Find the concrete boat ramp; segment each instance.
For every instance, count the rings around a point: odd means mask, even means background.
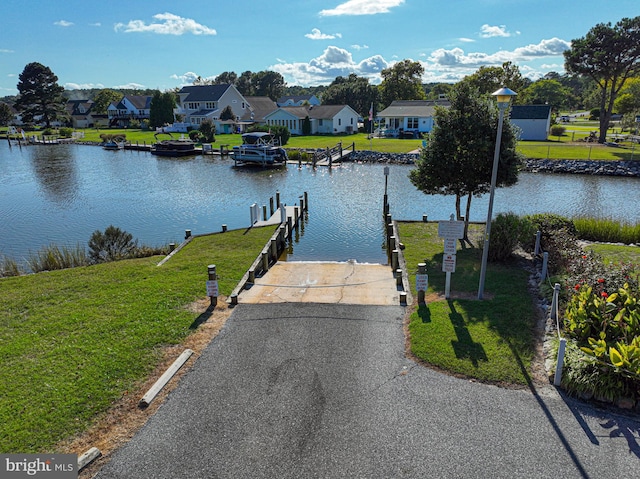
[[[400,304],[400,293],[391,268],[387,265],[350,262],[279,262],[273,265],[265,275],[256,279],[251,287],[241,292],[238,299],[239,303],[252,304],[277,303],[318,303],[391,306]]]

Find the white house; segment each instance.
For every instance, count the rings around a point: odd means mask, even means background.
[[[435,110],[436,106],[449,107],[451,103],[447,100],[395,100],[386,108],[379,112],[377,116],[380,120],[379,132],[381,136],[396,137],[401,137],[409,135],[413,136],[417,136],[422,133],[426,133],[430,132],[434,125]]]
[[[118,102],[111,103],[108,107],[107,112],[110,126],[128,126],[129,122],[134,119],[139,120],[149,119],[150,115],[150,106],[152,97],[143,95],[126,95]]]
[[[317,106],[303,106],[281,107],[264,117],[267,125],[282,126],[287,127],[292,135],[302,135],[304,122],[307,117],[309,118],[311,134],[350,134],[357,133],[358,113],[347,105],[321,105]]]
[[[235,121],[221,121],[220,117],[225,108],[229,105],[235,117],[241,119],[250,116],[250,107],[248,102],[232,84],[219,84],[217,85],[201,85],[184,87],[178,92],[179,102],[179,113],[184,114],[184,122],[197,129],[204,119],[211,120],[215,126],[218,133],[232,133]]]
[[[519,140],[546,140],[550,132],[551,120],[551,106],[547,105],[513,105],[510,110],[510,122],[519,129]]]

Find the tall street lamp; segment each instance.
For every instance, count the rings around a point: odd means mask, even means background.
[[[479,284],[478,295],[479,300],[483,300],[484,287],[488,255],[493,206],[499,161],[500,151],[504,114],[509,105],[512,96],[518,95],[508,88],[504,87],[491,94],[497,98],[497,103],[499,110],[499,116],[491,180],[490,193],[488,211],[485,229],[484,242]]]

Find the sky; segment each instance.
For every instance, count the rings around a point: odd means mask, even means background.
[[[37,62],[49,67],[58,77],[58,83],[68,89],[95,88],[151,88],[165,90],[191,84],[196,77],[213,78],[225,71],[235,72],[272,70],[282,74],[287,85],[313,86],[330,84],[336,77],[354,73],[378,85],[381,71],[404,59],[420,62],[424,68],[423,82],[455,82],[485,66],[499,66],[507,60],[516,64],[524,76],[537,80],[549,71],[564,73],[562,52],[570,47],[572,39],[583,37],[595,25],[640,15],[639,0],[472,0],[193,0],[0,0],[0,97],[17,94],[18,77],[28,63]]]

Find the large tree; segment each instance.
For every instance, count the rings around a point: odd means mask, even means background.
[[[275,101],[282,96],[286,85],[283,77],[280,73],[272,71],[263,71],[252,74],[251,81],[254,96],[268,96],[271,100]]]
[[[15,116],[13,111],[8,104],[4,102],[0,102],[0,126],[7,126],[13,120]]]
[[[424,68],[420,63],[409,60],[403,60],[390,67],[381,71],[382,81],[379,87],[381,100],[384,107],[388,106],[395,100],[422,100],[426,98],[424,90],[422,86],[422,76],[424,73]]]
[[[566,71],[572,74],[588,76],[599,86],[600,120],[599,143],[606,142],[606,134],[617,95],[623,87],[627,79],[640,74],[640,16],[633,18],[623,18],[614,25],[601,23],[593,27],[584,37],[572,40],[571,48],[564,52]]]
[[[569,88],[565,87],[556,79],[540,79],[530,85],[517,95],[521,97],[520,103],[527,104],[547,104],[551,106],[554,111],[558,111],[561,107],[568,107],[575,103],[572,92]]]
[[[363,117],[367,117],[371,104],[376,104],[378,91],[376,86],[370,84],[368,79],[352,73],[347,77],[339,76],[331,83],[322,96],[322,103],[332,105],[348,105]]]
[[[66,101],[62,94],[65,89],[57,83],[58,77],[52,72],[50,68],[39,63],[35,62],[27,64],[19,77],[17,87],[19,94],[15,107],[21,114],[23,122],[30,123],[36,120],[44,122],[46,127],[50,127],[52,121],[63,120],[68,117],[65,107]]]
[[[463,240],[470,244],[467,235],[470,209],[472,197],[484,194],[490,190],[495,141],[498,122],[498,113],[495,103],[465,82],[461,82],[454,87],[450,94],[451,107],[436,107],[435,124],[427,143],[416,163],[416,168],[410,172],[410,180],[420,190],[427,194],[455,195],[455,208],[457,219],[462,220],[461,203],[462,197],[467,196],[466,210],[464,215],[465,233]],[[505,119],[503,126],[496,186],[508,186],[517,183],[520,158],[516,150],[516,136],[509,121]]]
[[[150,112],[149,123],[151,128],[160,127],[167,123],[173,123],[174,119],[174,109],[176,105],[176,97],[174,93],[169,91],[162,93],[160,91],[156,91],[153,96],[150,105]]]
[[[532,81],[522,76],[518,66],[510,62],[504,62],[501,67],[493,66],[485,66],[481,67],[474,73],[463,78],[462,82],[468,83],[482,94],[490,94],[504,86],[518,93],[522,92]]]
[[[121,93],[111,89],[102,89],[96,94],[94,98],[94,102],[92,108],[92,113],[99,114],[105,114],[110,104],[119,102],[123,97],[124,95]]]

